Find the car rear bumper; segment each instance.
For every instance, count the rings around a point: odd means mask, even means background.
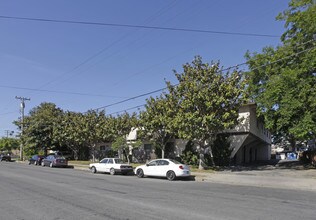
[[[133,173],[133,171],[134,173],[133,168],[125,168],[121,169],[115,169],[115,172],[124,174]]]
[[[183,171],[177,172],[176,175],[178,177],[187,177],[191,176],[191,175],[190,171],[185,170]]]

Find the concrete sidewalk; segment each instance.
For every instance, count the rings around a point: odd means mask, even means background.
[[[237,169],[226,170],[212,173],[211,174],[205,173],[196,173],[196,180],[200,181],[218,183],[224,184],[235,185],[247,186],[266,187],[284,189],[316,191],[316,169],[311,167],[307,168],[298,161],[279,161],[275,164],[262,165],[256,166],[252,166],[240,167]]]
[[[196,176],[196,181],[200,181],[233,185],[249,186],[264,187],[284,189],[292,189],[301,190],[316,191],[316,170],[313,171],[314,175],[309,177],[300,174],[296,175],[292,173],[284,172],[283,175],[277,175],[272,172],[274,171],[257,171],[235,172],[216,172],[212,174],[198,173],[194,173]],[[294,171],[295,174],[300,171]]]

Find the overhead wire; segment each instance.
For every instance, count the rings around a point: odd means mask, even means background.
[[[49,81],[42,85],[37,89],[23,88],[26,90],[35,91],[39,91],[52,92],[68,94],[81,95],[87,95],[105,97],[110,97],[112,96],[107,96],[91,94],[86,93],[66,92],[57,91],[45,90],[40,89],[60,80],[60,78],[63,78],[68,75],[74,72],[91,61],[99,56],[109,49],[123,40],[128,37],[131,33],[127,33],[109,45],[102,49],[96,53],[90,56],[81,62],[70,70],[63,73],[58,76],[54,79]],[[175,0],[161,9],[149,18],[146,20],[152,20],[156,17],[161,15],[162,14],[167,10],[174,6],[176,0]],[[67,78],[64,80],[67,80],[71,78],[76,75],[77,77],[78,73],[76,73],[71,75]],[[91,66],[84,70],[79,72],[79,75],[80,74],[92,67]],[[107,58],[111,57],[112,56],[108,56]],[[22,88],[16,88],[19,89],[24,89]],[[118,98],[123,98],[121,97],[115,97]]]
[[[164,90],[168,88],[166,87],[161,89],[160,89],[150,92],[143,94],[124,100],[104,106],[94,109],[91,110],[97,111],[101,109],[106,109],[104,108],[112,106],[138,98],[148,95],[156,93]],[[281,58],[277,60],[260,66],[252,69],[253,70],[254,70],[273,64],[289,58],[303,53],[316,48],[316,46],[312,46],[314,47],[309,48],[291,55]],[[235,69],[245,65],[249,63],[248,62],[244,62],[233,66],[228,67],[224,69],[219,70],[217,73],[222,73],[220,72],[226,71],[231,69]],[[122,110],[107,114],[108,115],[118,114],[119,113],[138,108],[144,107],[147,104],[142,104],[144,105],[139,105]],[[180,84],[174,84],[176,85],[171,85],[175,87],[176,86]],[[310,42],[314,40],[312,40],[308,42],[303,43],[305,44]]]
[[[85,60],[76,66],[71,70],[67,72],[62,74],[61,76],[65,76],[70,74],[91,61],[92,60],[98,57],[108,50],[109,49],[114,46],[121,42],[132,34],[136,32],[136,31],[132,32],[129,32],[125,34],[115,41],[108,46],[102,49],[96,53],[89,57]],[[64,81],[68,80],[85,72],[95,65],[102,61],[103,61],[112,57],[120,52],[121,51],[117,50],[113,53],[108,56],[107,57],[96,62],[85,69],[80,71],[78,74],[78,72],[73,74],[66,78],[65,79]],[[177,1],[175,0],[175,1],[160,9],[153,15],[149,18],[145,20],[145,23],[147,23],[151,20],[155,19],[155,17],[159,16],[164,13],[164,11],[169,9],[174,6],[173,4]],[[58,81],[58,78],[57,80],[53,80],[52,82]],[[130,43],[126,44],[130,46]]]
[[[268,35],[248,34],[244,33],[224,32],[213,31],[207,30],[185,29],[179,28],[171,28],[152,26],[135,25],[119,24],[111,24],[107,23],[89,22],[75,21],[57,20],[50,19],[34,18],[16,17],[8,16],[1,16],[0,14],[0,18],[10,19],[23,20],[39,21],[46,22],[70,23],[76,24],[95,25],[109,26],[128,27],[138,28],[153,29],[167,30],[182,31],[187,31],[207,33],[224,34],[233,34],[242,35],[253,36],[278,37],[280,36]],[[140,95],[135,97],[129,98],[122,101],[105,106],[99,108],[103,108],[111,106],[118,104],[137,98],[144,96],[145,95]],[[75,70],[78,66],[83,65],[88,62],[96,56],[103,52],[100,52],[91,57],[76,67],[75,66]],[[160,91],[164,90],[163,89],[159,89],[145,94],[146,95],[154,93]],[[59,92],[57,91],[48,91],[51,92]],[[84,95],[89,95],[87,94],[81,94]]]
[[[90,56],[70,70],[66,72],[63,73],[56,78],[50,81],[49,81],[38,88],[37,89],[20,87],[12,86],[1,86],[0,84],[0,87],[7,88],[16,89],[20,89],[32,91],[50,92],[68,94],[76,95],[93,96],[107,97],[114,98],[122,98],[124,97],[107,96],[103,95],[84,93],[70,92],[62,91],[48,90],[40,89],[48,85],[57,81],[61,78],[77,70],[91,61],[102,54],[109,49],[123,40],[128,37],[131,33],[129,32],[120,38],[104,48],[99,51],[91,56]],[[156,18],[160,16],[173,7],[174,7],[178,0],[174,0],[174,1],[161,8],[154,14],[150,17],[145,20],[145,23],[152,21]],[[69,79],[75,75],[76,74],[74,74],[67,78],[68,79]],[[82,71],[78,74],[80,74],[84,71]],[[111,57],[112,56],[108,56],[107,58]]]
[[[133,109],[138,109],[145,106],[144,103],[143,105],[139,105],[134,107],[129,108],[119,111],[113,112],[105,115],[111,115],[118,114],[124,112],[126,112]]]
[[[164,30],[171,31],[190,32],[201,33],[210,34],[231,35],[239,36],[258,37],[278,38],[281,37],[277,35],[267,34],[247,33],[237,32],[222,31],[210,30],[196,29],[182,28],[164,27],[154,26],[136,25],[126,24],[112,23],[94,22],[82,21],[64,20],[50,19],[40,18],[22,17],[12,16],[8,16],[0,15],[0,19],[24,20],[29,21],[44,22],[59,23],[74,24],[87,25],[106,26],[115,27],[136,28],[145,29]]]
[[[18,112],[16,111],[11,111],[13,112],[0,113],[1,117],[3,115],[7,115],[12,114]]]
[[[143,94],[127,99],[114,103],[104,106],[94,109],[92,110],[98,110],[113,106],[119,104],[135,99],[146,96],[150,94],[153,94],[164,90],[168,88],[166,87],[159,89],[154,91]],[[297,52],[294,54],[287,56],[266,64],[264,64],[252,69],[253,70],[251,71],[256,70],[269,65],[274,64],[281,61],[301,54],[316,48],[316,46],[313,46],[313,47],[302,50],[304,51]],[[231,69],[235,69],[245,65],[249,63],[247,62],[243,62],[245,63],[242,63],[232,66],[219,70],[217,73],[221,73],[221,72],[230,70]],[[123,112],[132,109],[136,108],[147,105],[145,104],[141,105],[139,105],[135,107],[133,107],[123,110],[119,111],[119,112]],[[301,46],[311,42],[315,40],[311,40],[299,45]],[[174,84],[176,85],[171,85],[174,87],[178,86],[180,84]],[[117,112],[113,113],[113,114],[117,113]]]
[[[159,16],[160,16],[166,12],[168,10],[175,6],[175,4],[177,1],[178,0],[174,0],[174,1],[159,10],[153,15],[144,21],[147,23],[154,20]],[[119,54],[120,52],[120,50],[116,50],[116,51],[103,59],[101,59],[88,67],[87,68],[82,70],[78,73],[75,73],[71,75],[67,78],[64,80],[68,80],[72,78],[73,76],[77,76],[85,72],[89,69],[95,65],[96,65],[102,61],[103,61],[112,57]],[[131,46],[137,43],[138,40],[139,42],[141,38],[139,38],[137,39],[127,43],[125,47],[124,45],[121,49],[121,50]],[[125,38],[130,35],[132,34],[130,33],[128,33],[117,42],[115,42],[115,44],[122,41]],[[119,80],[121,81],[112,84],[112,86],[115,85],[119,84],[122,80]],[[137,74],[132,74],[132,76],[137,75],[138,75],[139,72],[135,73]],[[96,58],[98,56],[96,56],[92,58]],[[135,31],[131,33],[134,33],[138,30]],[[123,79],[126,80],[126,77]],[[101,53],[97,55],[101,55]],[[90,60],[92,60],[91,58]],[[143,72],[142,70],[141,72]]]
[[[32,18],[22,17],[6,16],[0,15],[0,18],[5,19],[25,20],[36,21],[48,22],[69,23],[81,24],[102,25],[106,25],[113,26],[111,25],[117,26],[115,25],[122,26],[141,27],[145,28],[162,29],[164,30],[165,28],[156,27],[150,26],[146,26],[144,25],[140,26],[120,24],[110,24],[104,23],[88,22],[76,21],[58,20],[52,19]],[[55,79],[51,80],[38,88],[40,89],[52,83],[57,81],[61,76],[64,76],[69,74],[75,71],[81,67],[97,57],[116,44],[122,40],[127,37],[128,34],[126,35],[114,42],[110,45],[105,48],[104,48],[86,59],[82,62],[77,65],[69,71],[60,75],[60,76]],[[160,10],[155,14],[161,15],[160,14],[164,13],[164,10],[167,10],[174,6],[174,4],[177,2],[175,1]],[[177,30],[177,28],[166,28],[171,30],[173,30],[171,29]],[[187,30],[189,31],[191,29],[184,29],[182,30]],[[132,74],[134,75],[138,75],[138,73],[136,74]],[[155,18],[151,18],[152,20]],[[194,29],[191,30],[194,31]],[[68,93],[71,94],[71,92]],[[183,29],[178,29],[181,30]],[[231,32],[226,32],[229,33]],[[37,90],[32,90],[35,91]]]
[[[110,96],[98,94],[85,93],[73,92],[63,91],[53,90],[39,89],[23,87],[14,86],[0,85],[1,88],[17,89],[22,90],[36,91],[41,92],[59,93],[64,94],[76,95],[85,96],[95,96],[99,97],[116,98],[125,98],[127,97],[114,96]]]

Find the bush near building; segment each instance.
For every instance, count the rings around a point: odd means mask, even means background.
[[[299,156],[300,161],[302,161],[302,162],[307,164],[311,164],[316,167],[316,150],[310,150],[306,151],[300,154],[300,158]]]

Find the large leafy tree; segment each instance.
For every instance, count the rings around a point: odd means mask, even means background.
[[[101,111],[89,110],[84,116],[84,122],[83,126],[84,136],[86,140],[86,142],[92,152],[93,160],[95,160],[95,154],[94,156],[95,148],[98,143],[109,142],[113,140],[113,133],[110,127],[109,126],[109,120],[110,119],[105,116],[105,111]]]
[[[188,63],[183,66],[183,73],[179,73],[175,72],[178,82],[177,86],[171,86],[171,82],[167,82],[170,95],[173,104],[172,108],[177,111],[172,122],[173,131],[177,131],[179,137],[188,140],[194,141],[200,147],[200,158],[199,169],[203,168],[202,162],[205,149],[208,148],[211,156],[212,150],[210,143],[215,140],[218,133],[234,127],[238,122],[238,111],[240,107],[244,102],[244,96],[242,95],[244,91],[244,85],[243,80],[239,71],[235,70],[231,72],[222,70],[219,63],[203,63],[202,58],[197,56],[192,63]]]
[[[278,137],[283,136],[294,145],[297,140],[305,140],[309,138],[315,138],[316,130],[316,92],[315,88],[316,82],[316,45],[315,41],[316,27],[316,4],[311,0],[292,0],[289,4],[289,8],[277,16],[277,20],[285,21],[285,31],[281,38],[282,44],[276,48],[270,47],[265,47],[261,53],[247,53],[246,57],[248,61],[250,71],[246,74],[248,78],[249,87],[249,93],[258,105],[258,113],[263,116],[267,127]]]
[[[0,141],[0,151],[3,151],[10,152],[14,149],[18,149],[19,147],[19,139],[6,137],[7,138],[1,138]]]
[[[149,98],[145,107],[147,109],[141,113],[140,117],[141,125],[142,130],[139,132],[143,139],[150,140],[157,148],[161,150],[162,154],[162,158],[164,158],[165,149],[168,143],[174,136],[172,129],[172,120],[176,113],[176,110],[172,104],[172,99],[169,94],[164,94],[159,97],[155,98]]]
[[[30,111],[28,116],[26,116],[24,121],[25,125],[24,126],[24,130],[22,138],[26,144],[26,151],[35,152],[42,150],[46,151],[48,149],[53,149],[59,145],[54,136],[54,132],[55,124],[57,123],[57,119],[64,113],[60,108],[57,108],[55,104],[51,103],[41,103],[40,105],[34,108]]]
[[[109,131],[108,121],[103,110],[99,112],[91,110],[86,113],[66,112],[58,121],[60,122],[56,126],[56,137],[61,146],[66,146],[73,151],[75,159],[85,159],[84,155],[90,149],[92,153],[93,160],[95,160],[95,148],[98,143],[109,141],[112,137]]]
[[[85,134],[82,128],[83,121],[83,117],[82,113],[70,112],[65,112],[64,114],[60,116],[58,122],[55,126],[54,132],[56,140],[60,145],[69,149],[73,152],[74,157],[76,160],[79,159],[79,155],[80,151],[84,148],[85,144],[85,138],[84,134]]]

